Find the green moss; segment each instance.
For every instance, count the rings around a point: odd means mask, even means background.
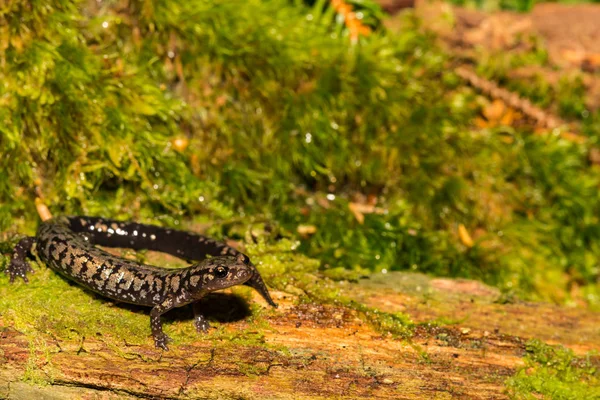
[[[557,90],[557,99],[559,107],[559,112],[561,116],[576,119],[585,119],[585,117],[588,113],[586,105],[586,87],[583,81],[583,77],[578,75],[568,77],[564,77],[560,79]]]
[[[576,399],[591,399],[600,398],[600,373],[598,367],[597,356],[589,355],[582,357],[578,357],[570,350],[560,346],[550,346],[538,340],[533,340],[527,343],[527,354],[525,358],[525,365],[511,378],[507,382],[507,387],[511,398],[520,399],[537,399],[541,396],[559,400]]]
[[[45,0],[32,4],[16,0],[1,17],[0,43],[5,54],[0,70],[0,153],[0,214],[1,242],[34,232],[37,219],[33,205],[36,185],[54,214],[93,214],[178,226],[191,219],[214,224],[210,235],[236,237],[235,226],[261,222],[285,232],[282,247],[294,245],[296,255],[287,250],[274,256],[263,254],[265,272],[274,286],[321,294],[313,298],[335,299],[335,285],[324,279],[321,293],[316,288],[323,275],[350,278],[342,269],[355,272],[409,269],[436,275],[478,278],[524,297],[568,301],[573,287],[580,287],[592,304],[597,290],[597,214],[599,173],[586,164],[590,144],[578,145],[505,127],[474,132],[472,122],[478,111],[478,100],[470,90],[458,87],[456,77],[448,71],[449,61],[413,15],[406,16],[399,34],[380,30],[352,45],[347,32],[328,14],[292,1],[189,1],[179,4],[164,0],[132,1],[125,7],[107,1],[99,4]],[[534,42],[532,51],[487,67],[504,71],[516,65],[545,64],[548,55]],[[563,110],[572,114],[580,111],[581,86],[562,84]],[[462,223],[477,239],[473,247],[464,246],[456,232]],[[374,206],[360,218],[349,209],[353,204]],[[599,132],[592,114],[584,127],[591,138]],[[538,81],[531,95],[543,99],[549,89]],[[314,225],[314,235],[296,235],[299,225]]]
[[[27,382],[37,385],[46,385],[52,381],[52,375],[46,371],[52,371],[51,357],[48,344],[43,340],[36,338],[35,335],[29,334],[30,343],[29,344],[30,353],[25,366],[25,370],[22,379]],[[43,369],[39,367],[44,367],[44,371]]]
[[[35,336],[35,332],[49,333],[63,339],[76,339],[80,337],[98,337],[109,342],[121,342],[125,340],[131,343],[143,343],[150,340],[149,333],[149,318],[142,310],[127,310],[116,306],[111,302],[107,301],[68,282],[50,270],[45,268],[35,268],[36,273],[32,275],[29,283],[18,282],[12,285],[3,285],[0,289],[0,305],[3,311],[2,318],[24,334]]]
[[[246,247],[248,253],[253,259],[258,260],[258,266],[264,278],[275,288],[300,295],[300,300],[319,303],[326,303],[344,306],[358,312],[359,316],[379,332],[402,338],[411,337],[413,324],[409,317],[402,313],[393,313],[383,312],[356,302],[350,297],[343,295],[344,287],[340,283],[328,278],[319,271],[320,262],[299,254],[295,251],[297,244],[285,239],[271,242],[267,237],[258,236],[255,243]],[[355,278],[356,274],[351,274],[345,278]],[[337,279],[342,276],[336,275]]]

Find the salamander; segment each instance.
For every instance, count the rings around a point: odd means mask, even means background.
[[[7,270],[11,283],[19,276],[27,282],[27,273],[32,271],[27,258],[35,247],[37,255],[47,266],[72,281],[105,297],[121,302],[150,307],[150,325],[156,347],[167,350],[169,338],[162,330],[161,315],[172,309],[192,303],[194,311],[194,325],[199,332],[208,330],[209,324],[195,302],[210,292],[241,284],[255,288],[270,305],[276,307],[259,272],[246,255],[223,243],[195,233],[149,225],[87,216],[55,217],[41,223],[35,237],[25,237],[17,243]],[[179,269],[166,269],[114,256],[96,245],[140,250],[144,249],[162,252],[184,259],[199,262],[188,267]]]

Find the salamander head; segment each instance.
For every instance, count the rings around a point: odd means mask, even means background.
[[[205,293],[227,288],[236,285],[242,284],[249,280],[253,275],[254,270],[247,263],[242,255],[236,257],[230,256],[221,256],[208,259],[192,267],[193,271],[189,279],[189,287],[191,291],[200,290]]]

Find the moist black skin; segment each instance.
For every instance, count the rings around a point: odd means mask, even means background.
[[[69,279],[103,296],[122,302],[151,307],[151,327],[156,347],[167,350],[168,337],[163,333],[160,316],[171,309],[193,303],[195,316],[194,323],[198,331],[206,332],[209,327],[208,322],[201,313],[195,302],[210,292],[241,284],[255,288],[271,306],[276,307],[258,271],[247,256],[221,242],[194,233],[131,222],[124,222],[94,217],[75,216],[53,218],[41,224],[35,237],[24,237],[15,247],[11,261],[7,269],[11,283],[19,276],[27,282],[27,273],[33,271],[26,259],[34,246],[39,257],[52,269]],[[200,262],[189,267],[175,270],[156,267],[117,257],[95,246],[130,248],[136,250],[146,249],[167,253],[181,258]]]

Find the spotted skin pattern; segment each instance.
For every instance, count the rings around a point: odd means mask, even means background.
[[[243,284],[255,288],[271,306],[276,307],[259,273],[247,256],[221,242],[194,233],[131,222],[124,222],[94,217],[76,216],[54,218],[42,223],[38,229],[36,237],[26,237],[17,244],[7,270],[12,283],[18,276],[27,281],[27,273],[32,271],[26,259],[34,246],[39,257],[52,269],[69,279],[103,296],[122,302],[151,307],[151,327],[156,346],[166,350],[169,339],[162,330],[161,315],[174,308],[193,303],[196,330],[206,332],[210,326],[195,302],[208,293],[236,285]],[[140,263],[115,256],[95,246],[130,248],[136,250],[146,249],[167,253],[181,258],[200,262],[185,268],[172,270]]]

